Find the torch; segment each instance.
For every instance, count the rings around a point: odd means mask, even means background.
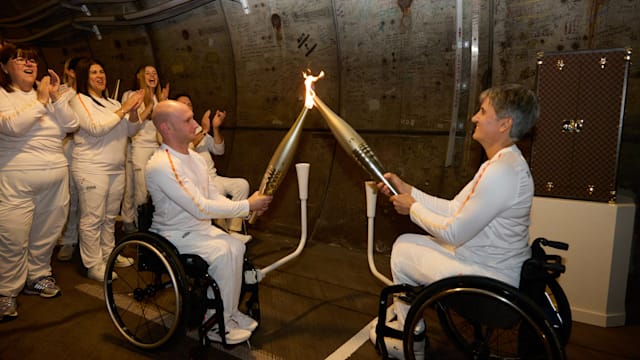
[[[310,85],[325,74],[322,73],[316,77],[304,73],[307,96],[306,95],[305,104],[294,123],[279,144],[269,162],[266,170],[263,176],[259,190],[260,194],[274,195],[285,176],[290,166],[298,146],[303,127],[304,120],[309,109],[313,107],[313,91]],[[256,213],[252,213],[248,223],[253,224],[257,218]]]
[[[389,188],[393,195],[398,195],[399,191],[384,177],[385,170],[374,153],[368,145],[350,125],[336,114],[318,97],[314,95],[313,101],[328,125],[334,136],[345,151],[351,155],[368,173],[379,181],[383,183]]]

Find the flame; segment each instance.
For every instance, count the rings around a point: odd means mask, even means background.
[[[324,72],[322,71],[316,76],[311,75],[310,70],[308,70],[309,74],[303,72],[303,77],[305,78],[306,96],[305,101],[305,105],[308,109],[312,109],[314,105],[314,101],[313,100],[315,96],[315,92],[312,88],[313,83],[324,76]]]

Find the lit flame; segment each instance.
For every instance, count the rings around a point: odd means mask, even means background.
[[[306,96],[305,101],[305,105],[308,109],[312,109],[314,105],[314,101],[313,100],[315,96],[315,92],[312,88],[313,83],[317,80],[324,76],[324,72],[322,71],[317,75],[319,76],[314,76],[310,74],[310,69],[308,74],[303,71],[303,77],[305,78]]]

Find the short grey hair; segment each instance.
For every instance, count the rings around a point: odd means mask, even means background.
[[[519,141],[534,125],[539,116],[540,109],[538,99],[534,92],[519,84],[504,84],[484,90],[480,95],[480,100],[481,104],[487,98],[493,107],[498,118],[512,117],[513,123],[510,133],[510,136],[513,141]]]

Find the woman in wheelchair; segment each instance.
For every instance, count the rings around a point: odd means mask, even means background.
[[[429,195],[408,184],[395,174],[389,173],[384,175],[398,190],[400,194],[392,196],[388,187],[382,183],[377,184],[380,191],[387,195],[398,213],[409,216],[414,223],[426,231],[429,235],[403,234],[394,243],[391,255],[391,269],[394,283],[414,286],[431,284],[439,280],[460,275],[477,275],[498,280],[518,288],[522,263],[532,255],[528,244],[530,210],[534,192],[534,186],[528,165],[515,143],[532,128],[539,114],[539,106],[535,93],[515,83],[487,89],[480,94],[481,107],[471,120],[475,126],[473,137],[483,147],[488,159],[481,166],[471,181],[451,201]],[[394,302],[395,315],[390,317],[386,325],[394,329],[403,330],[410,304],[396,298]],[[386,353],[393,358],[403,358],[402,340],[385,337]],[[417,341],[413,350],[416,358],[423,356],[425,343]],[[425,331],[424,321],[418,321],[415,328],[416,335]],[[376,330],[374,326],[369,334],[376,345]]]
[[[193,113],[185,104],[170,100],[158,103],[151,118],[162,136],[163,143],[152,156],[147,165],[146,178],[148,190],[155,206],[155,210],[150,230],[168,239],[181,254],[197,254],[208,263],[208,272],[218,284],[224,308],[225,343],[236,344],[246,341],[258,325],[256,321],[238,310],[238,304],[241,291],[245,245],[221,230],[211,225],[211,219],[243,217],[254,211],[261,215],[267,209],[272,197],[255,193],[246,200],[233,201],[220,194],[212,184],[205,162],[198,154],[189,149],[189,144],[193,141],[198,124],[193,118]],[[219,332],[214,329],[207,336],[214,341],[221,341]],[[207,316],[212,316],[212,310],[208,310]]]

